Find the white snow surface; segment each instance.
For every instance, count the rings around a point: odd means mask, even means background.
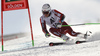
[[[95,26],[84,26],[84,29],[83,26],[79,27],[73,27],[74,30],[77,31],[84,33],[88,30],[92,31],[93,33],[93,34],[88,40],[88,42],[80,44],[69,44],[69,43],[64,45],[54,46],[50,47],[52,46],[49,46],[49,43],[52,42],[64,42],[63,40],[56,38],[51,38],[53,37],[47,38],[43,35],[34,36],[34,39],[35,45],[33,48],[31,42],[31,37],[24,37],[20,38],[7,41],[4,42],[4,49],[6,50],[2,51],[4,52],[0,51],[0,56],[100,56],[100,33],[99,28],[100,30],[100,25],[95,25],[97,26],[93,25]],[[0,44],[1,45],[1,42]],[[1,46],[0,47],[1,49]]]

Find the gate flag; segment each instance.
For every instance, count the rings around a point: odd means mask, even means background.
[[[3,11],[14,10],[21,9],[25,9],[29,8],[28,4],[28,0],[2,0],[2,9]]]
[[[2,51],[4,51],[3,38],[3,11],[8,11],[22,9],[28,9],[29,18],[30,26],[31,33],[32,41],[32,45],[34,46],[33,32],[32,25],[30,12],[29,7],[28,0],[1,0],[1,35],[2,39],[1,37],[2,43]]]

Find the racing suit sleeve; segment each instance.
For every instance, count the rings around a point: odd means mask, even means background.
[[[58,11],[54,9],[53,12],[54,10],[55,15],[59,17],[60,18],[59,23],[62,23],[64,21],[65,15]]]
[[[45,34],[49,34],[49,32],[47,30],[46,26],[46,22],[40,18],[40,22],[41,24],[42,30]]]

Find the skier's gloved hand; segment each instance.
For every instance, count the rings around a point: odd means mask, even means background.
[[[56,26],[56,28],[61,28],[62,27],[62,23],[57,23]]]
[[[49,33],[46,33],[45,36],[47,38],[51,36]]]

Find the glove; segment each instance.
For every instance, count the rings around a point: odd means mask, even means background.
[[[56,26],[56,28],[61,28],[62,27],[62,23],[57,23]]]
[[[45,36],[47,38],[51,36],[50,34],[46,33]]]

